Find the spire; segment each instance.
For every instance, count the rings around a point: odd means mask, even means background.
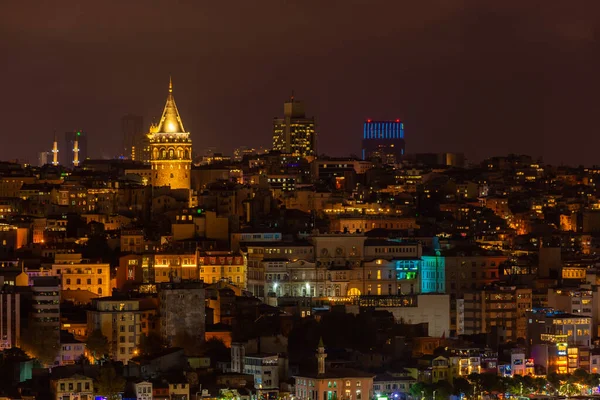
[[[170,76],[169,81],[169,89],[166,103],[159,123],[157,129],[157,134],[164,133],[186,133],[176,105],[173,94],[172,85],[172,80]]]

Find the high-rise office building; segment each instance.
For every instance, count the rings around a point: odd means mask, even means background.
[[[294,99],[293,95],[289,100],[284,103],[284,114],[283,118],[275,118],[273,122],[273,149],[287,154],[299,155],[304,157],[317,155],[317,137],[315,129],[315,122],[314,117],[306,117],[303,103]]]
[[[403,123],[398,118],[394,121],[373,121],[369,119],[364,124],[362,146],[362,159],[367,160],[378,159],[387,164],[394,164],[400,161],[405,152],[404,127]]]
[[[63,150],[58,154],[61,158],[61,164],[70,167],[74,166],[75,161],[79,164],[88,158],[87,134],[82,130],[77,130],[75,131],[65,132]],[[75,145],[77,142],[77,149]]]
[[[38,166],[41,167],[49,163],[48,160],[49,162],[51,152],[45,151],[38,153]]]
[[[121,122],[123,139],[123,156],[132,160],[140,161],[144,159],[143,153],[144,151],[144,139],[146,136],[143,126],[143,117],[129,114],[123,117]]]
[[[151,152],[152,185],[156,187],[163,186],[168,186],[172,189],[190,189],[191,180],[192,144],[190,133],[185,130],[174,99],[172,82],[170,82],[168,96],[162,116],[158,124],[151,126],[149,136],[148,134]]]

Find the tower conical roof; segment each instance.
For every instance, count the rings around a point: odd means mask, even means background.
[[[158,125],[156,133],[186,133],[175,102],[173,94],[173,88],[172,81],[170,78],[169,87],[169,91],[163,113]]]

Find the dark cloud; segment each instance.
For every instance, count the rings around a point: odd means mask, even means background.
[[[176,98],[186,126],[192,133],[196,150],[213,145],[229,152],[235,145],[270,145],[271,118],[281,112],[282,102],[293,89],[319,121],[321,150],[333,154],[358,153],[363,118],[402,118],[405,122],[409,151],[464,151],[472,159],[510,152],[526,152],[554,162],[597,163],[596,149],[600,144],[596,129],[599,48],[598,33],[600,2],[558,2],[536,1],[483,2],[479,1],[298,1],[268,0],[248,2],[114,0],[99,2],[3,2],[0,6],[0,76],[4,77],[0,107],[5,145],[0,147],[0,158],[26,157],[33,161],[35,152],[50,148],[52,133],[80,127],[89,131],[93,156],[116,153],[120,145],[120,117],[128,112],[144,115],[147,124],[161,113],[169,74],[173,74]]]

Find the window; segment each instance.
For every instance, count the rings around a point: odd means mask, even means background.
[[[102,283],[102,278],[98,278],[98,284],[101,285]]]
[[[66,279],[66,284],[69,285],[71,284],[71,279],[69,278]]]
[[[87,280],[87,284],[90,285],[91,285],[92,281],[89,277]]]
[[[98,274],[102,274],[103,272],[102,273],[103,269],[99,268],[97,271]]]
[[[81,283],[81,279],[79,278],[77,278],[76,283],[78,285],[82,284]]]

